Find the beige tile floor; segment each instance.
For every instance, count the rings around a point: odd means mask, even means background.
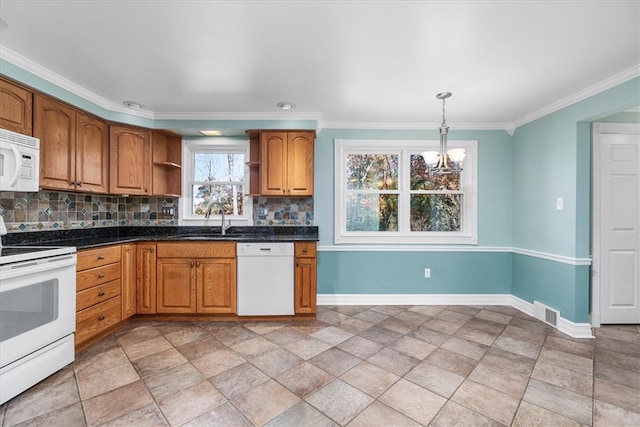
[[[437,426],[564,425],[640,426],[640,325],[612,326],[595,329],[596,340],[573,339],[508,306],[322,306],[315,322],[136,322],[81,353],[71,365],[0,407],[0,425],[67,426],[336,426]]]

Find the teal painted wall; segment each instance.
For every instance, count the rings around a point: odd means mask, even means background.
[[[318,294],[511,294],[511,252],[351,252],[323,251],[318,253]],[[431,268],[431,279],[424,279],[424,268]]]
[[[512,220],[511,214],[512,192],[511,165],[512,149],[511,138],[506,131],[479,131],[467,130],[459,131],[451,130],[449,136],[449,140],[478,140],[478,246],[510,247]],[[335,208],[334,189],[334,139],[377,139],[400,140],[438,140],[439,136],[436,130],[362,130],[324,129],[317,135],[315,149],[315,187],[314,191],[315,213],[315,223],[320,228],[320,245],[333,245],[334,233],[334,212]]]
[[[599,122],[612,123],[640,123],[640,111],[634,111],[630,112],[624,112],[612,115],[598,120]]]
[[[513,139],[513,247],[575,258],[589,258],[591,250],[591,122],[640,104],[640,78],[635,78],[624,83],[518,128]],[[565,264],[518,254],[514,254],[512,273],[512,294],[529,302],[537,300],[561,311],[563,317],[576,322],[587,322],[590,309],[590,267]],[[558,212],[555,208],[555,197],[564,197],[564,210]]]
[[[585,173],[591,149],[590,134],[578,123],[587,123],[623,110],[640,103],[640,78],[636,78],[522,126],[517,129],[513,138],[513,243],[515,247],[571,257],[586,257],[589,253],[589,239],[577,236],[577,232],[584,233],[584,224],[589,223],[590,209],[585,209],[585,194],[590,194],[590,181]],[[555,208],[556,197],[564,197],[564,210],[558,212]]]
[[[574,322],[581,323],[588,321],[589,311],[589,266],[576,266],[519,254],[513,254],[512,276],[512,294],[528,302],[538,301],[560,311],[562,317]]]

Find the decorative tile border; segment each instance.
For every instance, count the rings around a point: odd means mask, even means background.
[[[282,226],[287,225],[306,226],[310,226],[314,225],[314,202],[312,197],[297,198],[293,197],[253,197],[254,225],[261,226]],[[259,215],[261,209],[267,208],[267,215]]]
[[[48,191],[41,191],[36,193],[14,192],[0,192],[0,214],[4,219],[8,232],[59,230],[81,228],[93,228],[119,226],[157,226],[178,225],[178,199],[169,197],[146,197],[140,196],[124,197]],[[163,215],[162,208],[173,208],[173,215]]]

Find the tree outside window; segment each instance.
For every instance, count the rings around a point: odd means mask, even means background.
[[[243,193],[244,177],[244,153],[209,153],[203,152],[194,154],[194,178],[191,185],[193,198],[192,213],[196,215],[204,215],[212,207],[211,214],[219,214],[222,210],[227,215],[242,215],[244,199]]]
[[[440,141],[336,140],[336,204],[335,243],[477,243],[477,219],[476,141],[459,141],[456,145],[467,150],[462,172],[442,175],[430,175],[421,153],[426,149],[437,149]]]

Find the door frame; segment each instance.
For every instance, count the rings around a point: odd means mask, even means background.
[[[601,181],[600,176],[602,168],[600,154],[601,143],[600,134],[640,134],[640,123],[604,123],[594,122],[592,125],[592,205],[591,209],[592,219],[592,242],[591,291],[591,314],[590,318],[592,326],[597,327],[601,326],[601,290],[600,271],[601,261],[600,257],[601,243],[601,235],[600,231],[601,223]]]

